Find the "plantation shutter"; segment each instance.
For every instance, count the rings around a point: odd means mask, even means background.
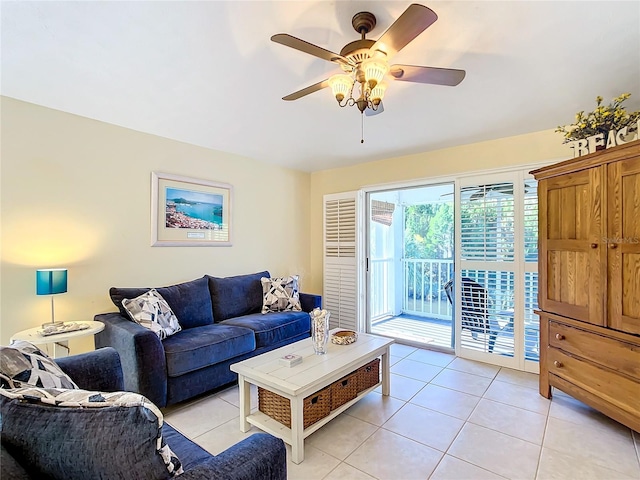
[[[473,304],[471,308],[461,302],[456,304],[456,321],[460,323],[458,342],[460,356],[535,372],[539,355],[539,321],[534,311],[537,307],[538,283],[537,262],[538,258],[537,245],[537,182],[522,172],[513,172],[463,179],[459,192],[459,261],[455,280],[462,285],[454,291],[463,300]],[[485,305],[465,295],[465,288],[476,288]],[[473,314],[485,320],[485,328],[473,328]]]
[[[347,193],[324,195],[324,233],[323,250],[324,254],[323,271],[324,284],[323,289],[323,298],[324,308],[330,312],[330,328],[343,328],[358,331],[361,318],[360,309],[362,292],[358,267],[359,257],[360,224],[358,220],[359,192],[345,192]]]
[[[461,217],[461,256],[462,260],[485,261],[514,261],[514,183],[495,183],[493,184],[468,186],[461,188],[461,210],[466,213]]]
[[[539,318],[533,311],[538,308],[538,210],[537,181],[533,179],[526,179],[524,183],[524,211],[523,215],[524,221],[524,308],[524,360],[539,361]]]

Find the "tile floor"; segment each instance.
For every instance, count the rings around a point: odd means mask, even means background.
[[[305,460],[299,466],[288,460],[288,476],[290,480],[407,479],[556,479],[595,480],[640,479],[640,434],[620,425],[558,390],[551,402],[538,395],[538,377],[534,375],[466,360],[442,353],[395,344],[391,348],[391,396],[385,397],[375,391],[305,440]],[[165,410],[165,420],[211,453],[217,454],[258,430],[254,427],[246,435],[239,431],[238,388],[233,388]],[[252,401],[257,408],[257,393],[254,389]]]

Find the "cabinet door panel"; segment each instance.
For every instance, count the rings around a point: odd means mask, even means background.
[[[608,275],[609,305],[608,326],[615,329],[640,335],[640,158],[613,163],[608,166],[608,185],[609,191],[607,244],[608,248]]]
[[[596,167],[587,170],[542,180],[539,185],[540,216],[539,220],[540,238],[540,259],[544,272],[540,277],[540,305],[543,310],[574,318],[598,325],[604,325],[603,308],[604,262],[606,253],[602,245],[603,239],[602,208],[604,167]]]

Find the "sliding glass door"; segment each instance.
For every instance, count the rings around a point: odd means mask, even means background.
[[[368,210],[367,218],[368,246],[367,264],[368,282],[368,323],[370,332],[395,338],[408,343],[427,345],[435,348],[452,350],[454,345],[454,332],[452,320],[452,305],[444,286],[453,278],[454,228],[454,183],[449,183],[384,191],[370,193],[367,200]]]

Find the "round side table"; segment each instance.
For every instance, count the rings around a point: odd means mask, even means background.
[[[88,324],[90,328],[46,336],[37,333],[42,330],[42,327],[36,327],[18,332],[10,338],[10,342],[17,340],[27,341],[35,345],[44,344],[53,344],[53,358],[67,356],[69,353],[68,341],[72,339],[78,338],[90,335],[95,335],[104,329],[104,323],[96,321],[72,322],[79,323]]]

